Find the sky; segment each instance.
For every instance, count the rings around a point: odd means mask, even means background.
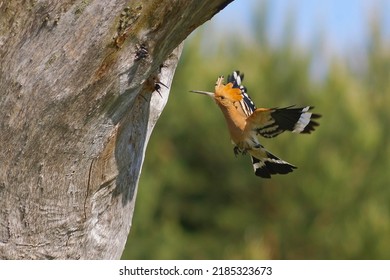
[[[386,38],[390,39],[390,0],[319,0],[315,1],[311,0],[272,0],[267,2],[270,9],[269,29],[269,34],[277,40],[280,38],[286,16],[290,10],[293,14],[296,22],[296,42],[304,47],[310,47],[317,36],[323,36],[325,47],[329,52],[343,55],[348,53],[350,48],[363,48],[369,29],[368,23],[370,19],[377,17],[382,13],[383,23]],[[235,0],[206,24],[205,28],[211,28],[221,30],[228,32],[238,32],[246,36],[246,31],[249,28],[253,15],[252,11],[258,7],[264,0]]]

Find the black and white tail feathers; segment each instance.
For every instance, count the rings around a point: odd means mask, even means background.
[[[256,175],[263,178],[271,178],[271,175],[278,174],[286,174],[292,172],[294,169],[298,168],[297,167],[285,161],[280,159],[272,154],[268,152],[266,153],[267,157],[258,158],[253,156],[251,156],[253,166],[255,174]]]

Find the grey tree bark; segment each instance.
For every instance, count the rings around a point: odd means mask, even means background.
[[[227,5],[232,0],[155,0],[135,1],[113,0],[72,0],[58,1],[39,0],[35,1],[0,1],[0,259],[117,259],[121,256],[131,225],[139,178],[147,142],[154,126],[168,99],[169,90],[160,85],[160,93],[156,92],[156,81],[170,86],[182,47],[181,43],[192,31]]]

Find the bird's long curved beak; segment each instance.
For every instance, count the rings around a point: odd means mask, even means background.
[[[191,90],[189,91],[191,92],[201,94],[208,95],[206,96],[214,97],[214,93],[210,92],[203,91]]]

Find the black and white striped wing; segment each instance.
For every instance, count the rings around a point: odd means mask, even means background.
[[[248,125],[250,125],[251,130],[254,130],[263,137],[270,138],[274,137],[285,131],[290,131],[296,133],[310,133],[315,130],[315,127],[319,125],[315,120],[321,116],[310,111],[313,107],[310,106],[297,108],[292,106],[283,108],[274,108],[268,109],[260,108],[255,110],[247,120]]]
[[[242,100],[240,101],[240,105],[242,110],[247,117],[248,117],[256,110],[256,106],[247,93],[247,91],[246,87],[242,85],[242,82],[244,78],[244,74],[240,74],[240,71],[234,71],[231,76],[230,74],[228,77],[226,82],[231,83],[233,84],[233,88],[238,88],[241,90]]]

